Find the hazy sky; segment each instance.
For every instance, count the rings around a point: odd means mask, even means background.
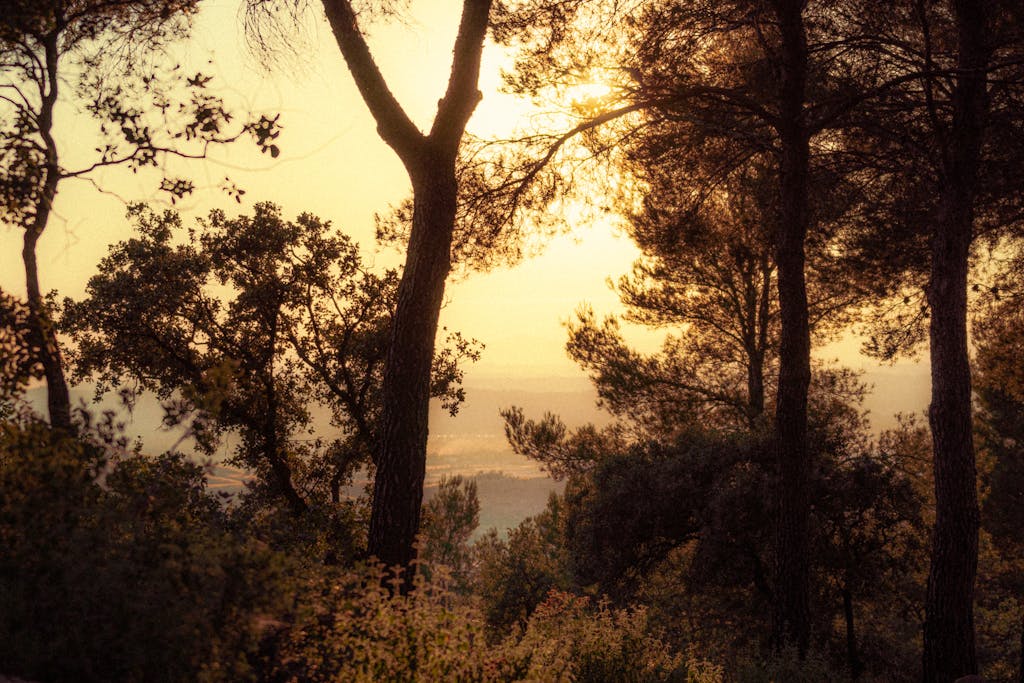
[[[395,155],[380,141],[315,2],[304,39],[297,48],[302,55],[270,73],[262,72],[246,46],[239,13],[241,0],[207,0],[196,22],[193,39],[179,48],[185,68],[204,70],[217,78],[210,86],[238,109],[281,114],[280,158],[273,160],[256,152],[252,144],[240,144],[219,153],[215,159],[183,167],[200,189],[178,206],[187,214],[202,214],[218,206],[231,213],[250,212],[253,202],[268,200],[280,204],[288,218],[306,210],[330,220],[360,242],[367,257],[380,266],[397,262],[395,251],[377,252],[373,243],[373,215],[408,196],[408,180]],[[449,283],[441,324],[487,344],[482,360],[467,370],[466,384],[490,384],[510,376],[530,378],[583,376],[564,353],[564,323],[581,302],[591,302],[599,314],[618,311],[617,300],[605,282],[627,271],[638,251],[610,225],[587,225],[552,241],[542,255],[515,266]],[[109,244],[132,234],[124,215],[124,200],[157,199],[155,178],[113,170],[96,177],[100,185],[118,196],[103,195],[90,183],[69,180],[62,183],[53,220],[39,245],[43,289],[58,289],[62,295],[79,296]],[[413,0],[412,15],[403,24],[374,28],[370,45],[396,96],[421,128],[427,127],[445,87],[460,0]],[[468,128],[481,136],[506,133],[529,111],[526,105],[498,92],[504,54],[490,43],[485,49],[481,88],[485,96]],[[826,350],[827,357],[841,356],[847,364],[872,368],[870,379],[886,386],[874,412],[920,408],[922,370],[911,365],[880,371],[855,355],[855,342]],[[56,127],[65,165],[72,166],[94,147],[93,123],[69,103],[60,109]],[[23,295],[19,231],[0,232],[3,263],[0,287]],[[217,189],[226,175],[247,191],[241,206]],[[650,349],[653,336],[638,338]]]
[[[261,70],[246,45],[239,15],[240,0],[207,0],[197,20],[193,39],[180,47],[186,68],[200,69],[217,77],[210,87],[239,109],[281,113],[281,156],[273,161],[245,142],[217,154],[215,161],[181,166],[201,189],[178,205],[185,213],[202,214],[217,206],[231,213],[250,210],[253,202],[268,200],[280,204],[288,218],[306,210],[329,220],[358,240],[373,263],[392,264],[400,257],[392,250],[374,253],[372,216],[407,197],[409,182],[393,153],[380,140],[346,70],[326,23],[320,23],[315,4],[304,45],[297,48],[304,55],[270,74]],[[637,252],[631,242],[604,225],[580,227],[575,236],[555,239],[541,256],[515,267],[472,276],[450,284],[441,324],[486,342],[486,353],[472,371],[476,376],[578,374],[562,351],[565,337],[561,324],[581,301],[590,301],[601,311],[615,309],[616,301],[604,279],[626,272]],[[96,176],[103,188],[120,196],[104,196],[87,182],[70,180],[61,185],[54,218],[39,245],[43,289],[58,289],[62,295],[79,296],[108,244],[131,235],[122,200],[160,199],[153,176],[136,177],[118,170]],[[445,86],[460,2],[413,2],[413,16],[401,24],[373,29],[372,46],[391,87],[412,118],[423,128],[428,127]],[[481,135],[510,130],[526,106],[497,92],[503,54],[491,45],[487,47],[481,85],[484,96],[469,129]],[[59,110],[57,133],[66,167],[93,148],[93,122],[69,105]],[[20,232],[7,230],[1,234],[4,263],[0,283],[8,291],[24,293],[24,281],[20,265]],[[241,206],[225,196],[218,187],[226,175],[247,191]]]

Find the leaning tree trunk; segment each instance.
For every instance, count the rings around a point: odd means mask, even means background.
[[[457,190],[453,169],[439,165],[421,173],[414,181],[414,213],[407,258],[399,288],[384,371],[381,443],[375,480],[368,552],[389,567],[407,567],[415,558],[414,542],[419,528],[425,470],[431,371],[435,339],[446,280],[450,270],[450,256]]]
[[[38,241],[47,226],[57,192],[60,175],[57,146],[52,134],[53,118],[59,87],[57,34],[53,33],[44,39],[46,73],[45,78],[46,87],[37,121],[45,155],[44,178],[30,223],[25,226],[22,255],[26,276],[26,284],[29,318],[30,336],[46,380],[48,409],[51,427],[69,432],[73,429],[71,415],[70,398],[55,328],[50,318],[40,285],[36,252]]]
[[[775,424],[776,453],[779,470],[775,565],[776,597],[773,624],[773,638],[776,648],[794,645],[802,656],[807,651],[810,635],[809,570],[810,456],[807,444],[807,401],[810,378],[810,335],[805,273],[805,240],[808,227],[808,189],[809,139],[803,117],[808,55],[800,0],[777,2],[780,27],[782,55],[779,109],[779,134],[781,146],[780,175],[780,221],[777,234],[776,257],[781,327],[780,331],[779,370]]]
[[[69,392],[63,369],[63,364],[54,327],[48,314],[46,305],[39,283],[36,253],[36,247],[41,231],[31,228],[25,231],[22,254],[26,274],[27,298],[29,313],[29,330],[31,342],[36,351],[38,360],[42,367],[46,383],[48,412],[51,426],[56,429],[69,432],[73,429],[72,423]]]
[[[968,264],[973,228],[975,187],[985,120],[988,106],[985,71],[988,59],[985,36],[985,2],[981,0],[954,0],[958,40],[958,73],[953,94],[953,117],[938,213],[931,241],[931,279],[927,294],[930,308],[930,353],[932,392],[929,417],[933,443],[936,514],[927,591],[924,631],[923,681],[946,683],[977,672],[973,610],[974,587],[977,567],[979,515],[976,490],[976,471],[972,432],[971,385],[966,325]]]

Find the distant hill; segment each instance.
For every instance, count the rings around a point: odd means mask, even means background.
[[[477,478],[481,509],[480,533],[492,527],[502,532],[544,509],[550,492],[564,488],[544,475],[534,462],[513,453],[505,439],[499,409],[519,405],[529,417],[540,418],[546,411],[558,414],[571,428],[590,422],[606,424],[610,417],[596,407],[596,393],[586,377],[522,378],[495,377],[465,386],[467,398],[456,417],[451,417],[437,404],[432,405],[425,496],[432,497],[441,476],[460,474]],[[895,412],[921,412],[930,398],[926,364],[906,364],[896,367],[871,367],[863,377],[874,389],[867,402],[875,429],[893,426]],[[98,407],[116,410],[125,424],[126,434],[142,440],[145,451],[158,452],[175,447],[187,451],[191,446],[179,430],[168,430],[161,425],[163,412],[154,397],[142,397],[130,415],[110,400]],[[239,491],[250,476],[245,471],[222,464],[232,447],[227,441],[212,464],[208,482],[212,490]],[[322,435],[330,437],[329,413],[321,408],[314,411],[314,420],[322,426]],[[73,399],[96,409],[91,403],[92,393],[88,386],[73,389]],[[46,405],[41,386],[28,391],[28,399],[40,410]]]
[[[475,476],[481,508],[479,525],[474,537],[478,537],[492,528],[496,529],[501,537],[505,537],[508,531],[528,517],[533,516],[543,511],[551,494],[564,491],[564,482],[556,482],[548,477],[518,478],[499,472],[486,472]],[[426,488],[424,494],[425,501],[430,500],[436,493],[438,489],[435,484]]]

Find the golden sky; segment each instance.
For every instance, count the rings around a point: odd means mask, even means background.
[[[195,181],[199,191],[178,204],[184,213],[202,214],[218,206],[231,213],[250,211],[254,202],[268,200],[280,204],[289,217],[307,210],[329,220],[358,240],[369,259],[384,266],[400,260],[395,251],[375,252],[372,216],[407,197],[409,183],[393,152],[381,142],[347,72],[327,26],[314,15],[308,45],[299,48],[306,57],[272,72],[264,72],[247,49],[239,15],[240,0],[207,0],[196,22],[192,40],[180,47],[184,63],[217,77],[211,87],[239,109],[282,113],[281,157],[273,161],[244,142],[216,154],[215,159],[182,167]],[[600,310],[612,310],[617,304],[604,279],[626,272],[637,252],[628,239],[615,236],[609,226],[593,226],[553,241],[541,256],[515,267],[472,276],[450,284],[441,324],[483,341],[487,347],[483,358],[471,371],[476,376],[578,374],[562,350],[565,338],[561,324],[582,300],[592,302]],[[138,177],[114,169],[96,176],[102,188],[119,196],[104,195],[87,182],[70,180],[62,184],[51,223],[39,245],[42,286],[77,298],[110,243],[129,237],[131,230],[124,216],[124,200],[160,200],[152,175]],[[383,72],[408,113],[423,128],[428,127],[445,87],[460,1],[413,2],[412,15],[400,24],[373,28],[371,43]],[[480,136],[511,130],[527,106],[498,91],[503,54],[494,45],[487,45],[481,85],[484,97],[469,127]],[[69,103],[61,108],[56,126],[63,159],[69,168],[92,149],[92,122]],[[10,292],[25,291],[20,264],[20,232],[6,229],[0,236],[4,261],[0,285]],[[224,195],[218,186],[226,175],[247,191],[240,205]]]
[[[251,211],[253,202],[270,200],[281,205],[287,217],[308,211],[330,220],[361,243],[366,257],[379,266],[397,263],[395,251],[377,252],[373,243],[373,215],[408,196],[408,180],[396,157],[378,138],[375,127],[353,85],[328,28],[315,3],[307,41],[298,49],[304,56],[269,72],[262,71],[246,46],[239,13],[240,0],[206,0],[195,24],[193,38],[178,48],[183,64],[216,76],[211,88],[240,110],[282,114],[281,156],[275,160],[256,152],[253,145],[241,144],[217,153],[213,159],[184,166],[199,190],[178,205],[185,214],[203,214],[217,206],[231,213]],[[441,324],[487,344],[482,361],[467,369],[466,384],[491,383],[505,377],[582,377],[581,371],[564,355],[564,323],[582,301],[592,304],[599,315],[620,310],[605,281],[626,272],[637,255],[636,248],[609,225],[587,225],[552,241],[542,255],[518,265],[468,277],[449,284]],[[62,183],[53,219],[39,246],[42,286],[72,297],[81,296],[86,282],[111,243],[128,237],[132,231],[124,216],[124,200],[156,200],[154,178],[113,170],[96,176],[99,185],[116,196],[102,193],[89,183],[74,180]],[[400,23],[372,29],[371,47],[396,96],[416,123],[426,129],[445,88],[460,0],[413,0],[410,16]],[[486,45],[480,86],[484,96],[468,128],[481,136],[507,134],[529,110],[527,105],[499,92],[501,65],[508,60],[498,47]],[[67,167],[94,147],[92,122],[69,102],[61,107],[55,128]],[[0,285],[9,292],[24,293],[24,281],[19,258],[21,233],[10,229],[0,233],[3,263]],[[847,342],[824,352],[854,366],[870,366],[855,355],[856,344]],[[240,206],[217,189],[226,175],[247,191]],[[647,350],[656,347],[652,334],[634,336]],[[894,383],[906,386],[905,366]],[[920,369],[909,369],[918,385]]]

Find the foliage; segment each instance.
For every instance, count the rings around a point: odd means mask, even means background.
[[[342,504],[340,490],[358,466],[370,463],[375,456],[386,340],[398,286],[397,272],[374,275],[364,267],[357,244],[309,213],[287,222],[275,205],[260,203],[252,215],[232,218],[217,210],[188,230],[174,211],[158,213],[138,205],[130,210],[139,228],[137,237],[113,246],[88,286],[86,301],[65,303],[62,324],[76,338],[75,369],[77,378],[96,377],[98,393],[115,388],[130,396],[141,390],[154,391],[165,403],[168,423],[188,420],[198,445],[210,453],[223,433],[234,432],[241,436],[232,461],[261,475],[256,490],[268,501],[283,500],[299,515],[312,507]],[[450,346],[435,355],[433,391],[454,414],[462,398],[460,361],[478,358],[479,345],[453,333]],[[308,437],[313,433],[310,409],[318,402],[329,407],[342,436],[331,443]]]
[[[755,433],[676,428],[673,439],[632,441],[623,438],[586,441],[568,433],[552,415],[539,422],[523,421],[521,412],[510,412],[519,452],[538,454],[545,467],[570,476],[560,508],[564,521],[563,540],[570,582],[611,597],[618,604],[645,604],[666,628],[665,636],[679,647],[690,644],[715,661],[731,660],[744,649],[762,645],[768,628],[764,618],[773,602],[771,552],[774,500],[764,495],[777,475],[769,443]],[[929,454],[927,436],[913,421],[871,440],[861,406],[866,390],[851,371],[820,369],[813,386],[810,441],[818,463],[812,479],[815,507],[812,519],[813,581],[819,607],[814,618],[821,647],[841,653],[850,633],[857,648],[847,653],[847,666],[869,665],[875,672],[897,664],[902,672],[912,671],[916,662],[906,643],[913,643],[918,624],[914,609],[920,598],[925,534],[926,469]],[[844,623],[845,598],[855,607],[850,623]],[[585,441],[590,449],[575,448]]]
[[[185,74],[180,65],[169,65],[163,59],[168,44],[186,37],[197,0],[109,2],[105,0],[87,0],[71,4],[55,0],[29,1],[7,2],[0,26],[0,40],[4,47],[0,68],[8,87],[0,120],[0,194],[3,198],[5,223],[27,227],[38,218],[42,204],[52,201],[47,184],[70,178],[91,177],[94,171],[109,166],[124,166],[134,172],[147,167],[157,168],[166,157],[194,158],[204,156],[210,147],[251,135],[263,150],[277,157],[278,118],[263,116],[238,125],[222,100],[207,91],[212,78],[201,73]],[[53,106],[63,81],[72,79],[74,96],[99,125],[99,139],[94,158],[79,168],[62,168],[51,129],[54,124]],[[194,183],[186,178],[165,176],[159,186],[175,200],[193,191]]]
[[[421,533],[419,555],[424,562],[424,568],[429,569],[435,566],[444,566],[451,574],[455,592],[467,591],[472,561],[472,550],[469,544],[470,538],[479,525],[480,504],[475,481],[459,475],[442,477],[434,497],[425,503],[421,524]]]
[[[568,567],[568,556],[563,542],[564,505],[555,493],[549,499],[547,509],[539,515],[527,519],[510,531],[507,539],[501,539],[493,528],[473,545],[474,562],[473,593],[479,597],[491,638],[500,639],[513,632],[515,627],[524,625],[535,609],[553,589],[568,590],[572,585]]]
[[[41,377],[41,370],[31,346],[31,332],[29,322],[30,313],[26,304],[14,297],[0,290],[0,411],[10,412],[11,401],[20,395],[31,379]],[[0,412],[0,417],[8,416]]]
[[[614,610],[604,601],[594,604],[589,597],[573,595],[555,590],[539,605],[530,618],[521,639],[512,649],[528,662],[526,679],[577,681],[581,683],[671,681],[687,681],[685,660],[680,654],[673,654],[661,640],[650,632],[651,625],[643,608]]]
[[[248,676],[258,633],[253,616],[281,597],[265,589],[275,581],[277,561],[258,544],[231,534],[219,500],[205,491],[204,471],[179,455],[146,456],[119,451],[109,417],[98,422],[90,435],[76,439],[51,431],[39,422],[4,423],[0,430],[0,536],[5,550],[0,560],[0,656],[5,672],[39,680],[236,680]]]
[[[299,602],[287,623],[275,637],[273,658],[268,667],[268,681],[346,681],[358,682],[385,681],[493,681],[519,679],[520,664],[487,647],[481,618],[469,608],[453,604],[444,587],[417,574],[413,590],[406,595],[388,589],[385,570],[372,567],[335,573],[325,572],[311,578],[306,586],[300,587]]]
[[[1019,350],[1024,322],[1017,298],[992,301],[975,319],[973,328],[975,341],[974,387],[977,407],[976,430],[978,438],[981,490],[982,526],[978,608],[979,659],[987,676],[997,680],[1024,671],[1024,651],[1019,650],[1024,634],[1024,605],[1020,598],[1024,589],[1024,476],[1024,375],[1021,371]]]

